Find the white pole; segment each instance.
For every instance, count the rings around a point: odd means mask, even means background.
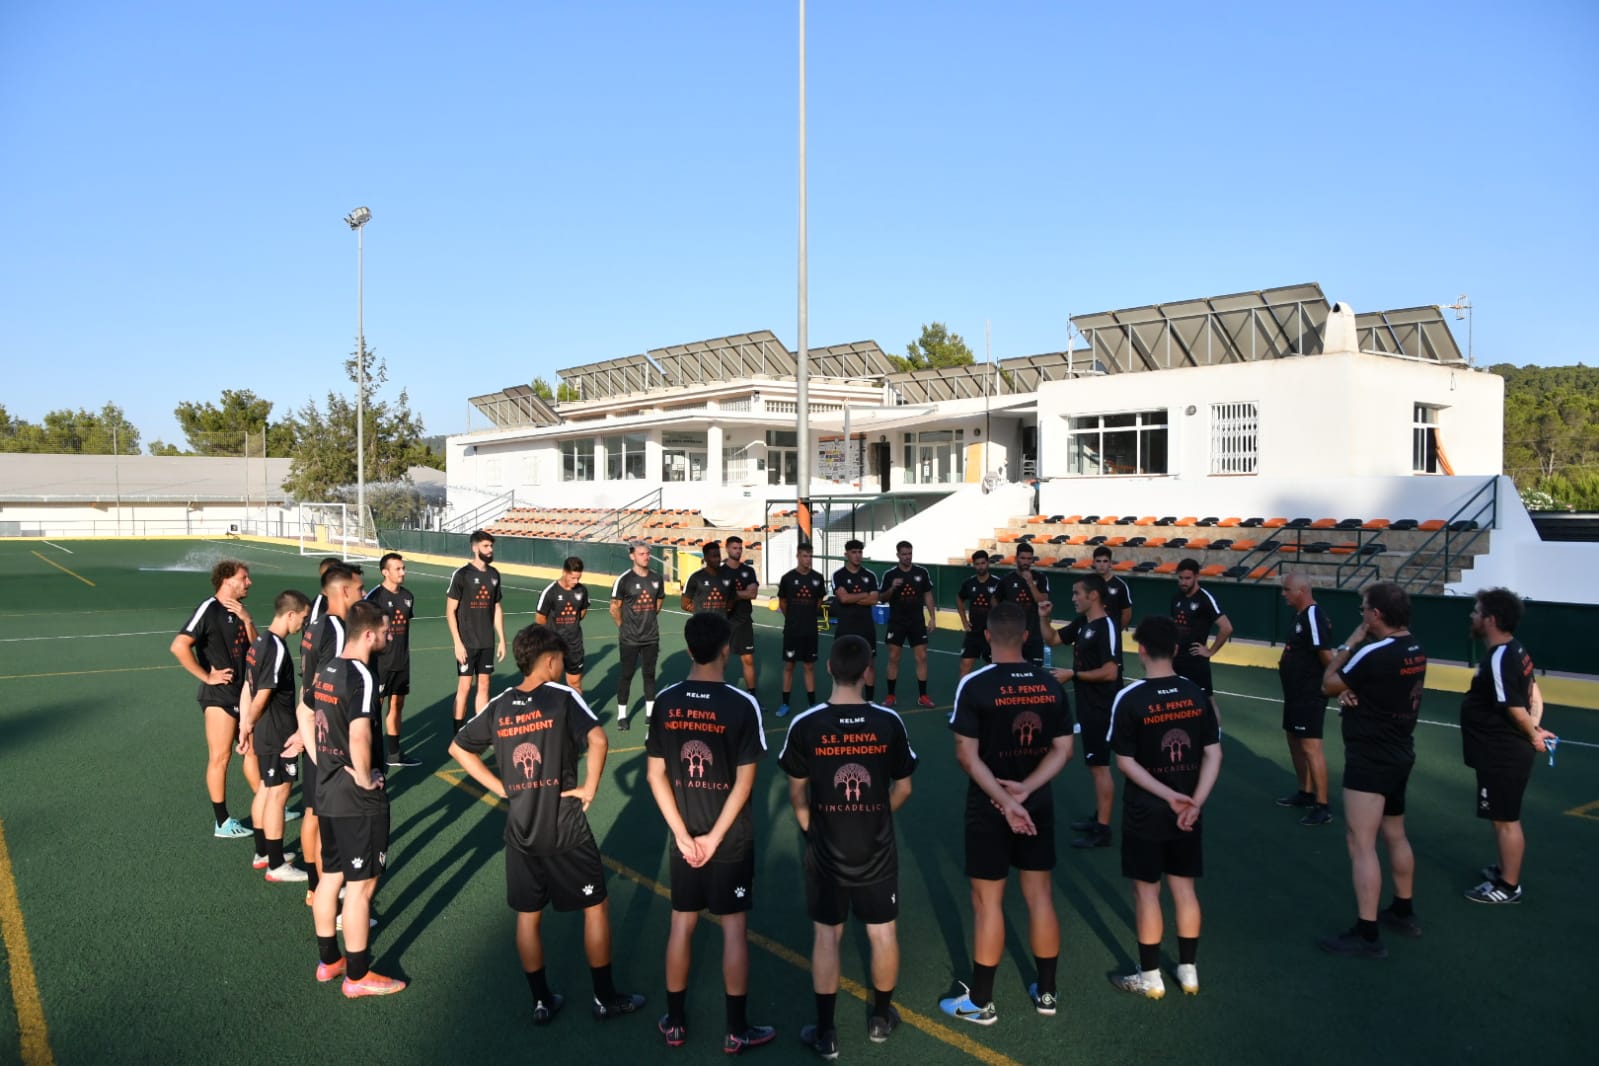
[[[365,496],[364,405],[365,378],[364,315],[364,225],[357,227],[358,243],[358,351],[357,356],[358,372],[357,421],[358,528],[360,537],[364,545],[364,524],[366,511]]]
[[[808,499],[811,479],[812,444],[809,432],[808,373],[808,279],[807,234],[806,119],[806,15],[805,0],[799,0],[798,167],[798,236],[796,405],[797,439],[799,446],[797,470],[797,496],[800,544],[811,543],[812,525]]]

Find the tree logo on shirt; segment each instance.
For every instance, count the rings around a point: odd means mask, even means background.
[[[1175,728],[1166,732],[1162,737],[1160,743],[1160,749],[1167,754],[1169,761],[1174,764],[1179,763],[1192,743],[1189,734],[1180,728]]]
[[[512,761],[522,773],[525,778],[531,780],[542,760],[542,755],[535,744],[528,742],[515,747],[512,754]]]
[[[1012,730],[1016,737],[1018,744],[1023,747],[1030,747],[1041,734],[1043,726],[1042,720],[1035,712],[1025,711],[1016,716],[1012,724]]]
[[[834,783],[836,787],[843,787],[845,800],[857,802],[861,801],[863,787],[871,784],[870,774],[865,767],[854,763],[849,763],[840,768],[835,775]]]
[[[329,729],[329,723],[324,711],[318,709],[315,713],[314,719],[316,729],[317,741],[319,748],[325,744]]]
[[[698,741],[691,741],[682,746],[681,757],[686,764],[688,776],[692,778],[703,778],[705,773],[705,767],[713,764],[713,752],[705,743]]]

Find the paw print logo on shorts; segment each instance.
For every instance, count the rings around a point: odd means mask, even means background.
[[[735,898],[742,899],[746,896],[747,892],[746,888],[743,886],[737,886],[734,890]]]
[[[897,892],[895,893],[891,893],[890,901],[892,905],[893,904],[897,905]]]
[[[351,860],[351,865],[353,869],[358,870],[362,869],[364,862],[364,860],[360,858],[355,858]]]
[[[586,896],[591,896],[595,890],[595,885],[590,884],[583,886],[582,893]]]

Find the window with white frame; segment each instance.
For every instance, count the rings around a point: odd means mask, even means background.
[[[642,435],[629,434],[606,439],[606,478],[611,481],[632,480],[642,480],[646,475],[645,455],[646,447],[646,437]]]
[[[596,480],[595,461],[595,438],[580,438],[561,442],[562,466],[562,481],[588,482]]]
[[[708,459],[707,433],[680,433],[663,433],[662,450],[663,481],[674,482],[705,481]]]
[[[907,484],[949,484],[963,482],[965,474],[964,429],[908,432],[903,435],[905,480]]]
[[[1215,474],[1253,474],[1257,472],[1259,423],[1258,406],[1255,402],[1229,402],[1211,404],[1211,454],[1210,473]]]
[[[1068,453],[1068,472],[1073,475],[1097,476],[1168,473],[1168,411],[1160,410],[1089,415],[1069,418]]]
[[[797,431],[767,430],[765,434],[766,446],[766,466],[768,485],[797,485],[799,448]]]

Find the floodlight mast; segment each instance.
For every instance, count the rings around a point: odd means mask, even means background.
[[[364,415],[365,371],[364,321],[364,227],[371,219],[373,213],[365,206],[358,206],[344,220],[357,235],[358,245],[358,320],[357,384],[358,388],[356,409],[357,417],[357,485],[358,489],[357,512],[359,534],[364,545],[366,506],[365,482]]]
[[[807,184],[806,173],[806,51],[805,0],[799,0],[798,127],[798,255],[797,302],[796,412],[798,452],[796,469],[798,542],[801,547],[812,547],[812,519],[809,498],[811,475],[811,444],[809,428],[808,364]],[[849,442],[846,436],[844,443],[844,455],[847,464]]]
[[[1457,313],[1454,318],[1458,321],[1464,318],[1468,323],[1468,365],[1474,366],[1474,339],[1473,335],[1474,323],[1472,314],[1473,308],[1469,296],[1463,293],[1457,297],[1456,303],[1446,306]]]

